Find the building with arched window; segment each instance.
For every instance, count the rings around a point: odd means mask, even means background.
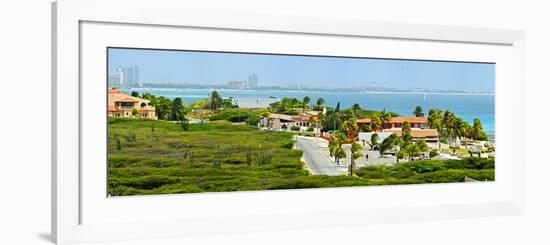
[[[116,89],[110,88],[108,91],[108,116],[113,117],[131,117],[140,118],[157,119],[154,106],[150,105],[150,101],[145,99],[140,98],[131,96],[127,94],[123,93]]]

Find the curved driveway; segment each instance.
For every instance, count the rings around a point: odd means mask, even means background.
[[[303,158],[311,172],[315,175],[327,175],[334,176],[343,174],[343,172],[339,171],[321,150],[320,147],[310,140],[301,137],[297,137],[296,148],[303,151]]]

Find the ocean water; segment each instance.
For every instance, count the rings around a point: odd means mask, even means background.
[[[408,93],[385,93],[363,92],[323,91],[299,91],[277,90],[218,90],[222,97],[247,98],[266,98],[273,96],[278,98],[287,97],[303,98],[305,96],[310,96],[312,105],[320,97],[324,98],[327,106],[334,107],[339,101],[342,109],[351,107],[354,103],[358,103],[362,108],[376,110],[384,110],[395,112],[403,116],[411,116],[415,106],[420,105],[423,109],[426,116],[430,108],[439,108],[443,110],[448,109],[453,112],[458,116],[472,124],[474,118],[479,118],[482,123],[484,130],[490,135],[494,136],[494,120],[495,100],[494,95],[480,94],[473,95],[469,94],[434,94]],[[161,88],[130,88],[121,90],[127,93],[134,91],[141,93],[147,92],[158,96],[162,96],[173,99],[177,97],[181,97],[187,105],[199,99],[207,98],[210,90],[206,89],[183,89]]]

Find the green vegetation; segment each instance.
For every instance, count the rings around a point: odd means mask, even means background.
[[[241,123],[243,122],[251,125],[255,125],[259,122],[262,117],[265,117],[270,113],[266,110],[256,110],[244,109],[235,108],[231,109],[216,110],[213,115],[208,118],[212,121],[224,120],[236,123]]]
[[[416,106],[413,112],[413,115],[415,115],[415,117],[424,117],[424,113],[422,107],[420,106]]]
[[[430,109],[428,116],[428,123],[431,129],[435,129],[438,131],[440,142],[448,143],[452,145],[456,145],[456,140],[460,138],[467,138],[475,140],[487,140],[487,136],[483,129],[482,125],[480,120],[476,118],[473,121],[473,126],[459,117],[458,118],[455,114],[448,110],[443,111],[440,109]]]
[[[354,142],[351,145],[350,149],[351,153],[351,163],[349,167],[349,175],[352,176],[354,175],[355,167],[356,169],[355,160],[356,160],[361,157],[362,157],[362,148],[358,143]]]
[[[380,115],[388,121],[393,117],[398,116],[397,113],[382,111],[369,110],[361,108],[358,104],[354,104],[351,108],[340,110],[340,104],[338,103],[335,108],[330,107],[326,107],[326,114],[321,116],[321,130],[325,132],[336,130],[340,130],[343,123],[351,119],[364,118],[370,118],[373,120],[370,127],[366,128],[358,129],[359,130],[366,131],[377,130],[381,129]]]
[[[494,159],[472,158],[466,158],[461,160],[421,160],[396,164],[392,166],[376,165],[372,165],[360,168],[356,170],[356,174],[361,177],[369,180],[369,185],[406,184],[439,183],[464,182],[465,176],[474,179],[482,181],[493,181],[495,177],[494,172]]]
[[[282,101],[276,102],[271,104],[271,108],[273,112],[278,113],[290,115],[296,115],[300,112],[296,109],[300,109],[304,111],[305,111],[306,108],[310,108],[306,104],[309,103],[310,98],[306,96],[301,100],[294,98],[285,97],[280,100]]]
[[[368,181],[357,177],[343,176],[332,177],[326,176],[311,176],[300,160],[302,151],[292,149],[294,143],[291,133],[262,131],[253,126],[224,123],[190,124],[185,132],[179,123],[139,119],[119,118],[109,118],[108,191],[112,196],[183,193],[283,189],[368,185]]]

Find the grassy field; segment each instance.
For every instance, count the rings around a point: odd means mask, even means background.
[[[309,176],[300,159],[303,152],[291,149],[293,145],[292,134],[283,132],[271,132],[261,131],[253,126],[231,124],[226,122],[203,124],[189,124],[189,131],[183,131],[180,125],[172,122],[109,118],[109,145],[108,168],[109,194],[114,196],[123,195],[234,191],[306,188],[341,186],[366,185],[368,181],[352,177]]]
[[[472,164],[465,164],[458,161],[442,161],[438,163],[431,161],[420,161],[388,167],[361,168],[357,172],[358,176],[312,176],[304,168],[304,164],[300,161],[301,151],[292,149],[293,142],[291,133],[262,131],[253,126],[243,125],[234,125],[228,122],[214,122],[206,124],[190,124],[187,131],[182,130],[181,125],[173,122],[117,118],[109,118],[108,191],[111,196],[233,191],[310,188],[417,183],[460,182],[464,180],[464,175],[475,179],[494,180],[494,162],[478,163],[482,159],[471,160]]]

